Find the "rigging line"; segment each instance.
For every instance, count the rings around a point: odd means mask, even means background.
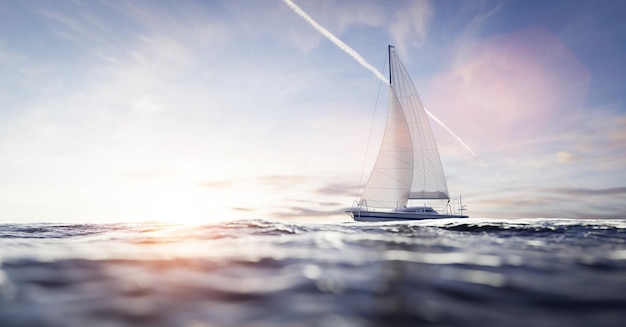
[[[363,183],[363,177],[366,163],[371,140],[373,132],[373,128],[379,102],[380,93],[382,88],[383,80],[380,80],[377,95],[373,114],[370,126],[369,131],[366,148],[361,171],[359,179],[359,183],[357,186],[356,195],[357,200],[360,195],[361,186]],[[383,66],[383,73],[384,75],[388,55],[388,53],[385,57],[385,63]]]

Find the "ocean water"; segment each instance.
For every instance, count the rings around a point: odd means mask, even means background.
[[[0,224],[0,326],[326,326],[330,327],[353,326],[626,326],[626,220],[523,219],[519,220],[475,219],[469,218],[393,223],[353,223],[307,224],[260,220],[243,220],[195,226],[157,223],[131,224]]]

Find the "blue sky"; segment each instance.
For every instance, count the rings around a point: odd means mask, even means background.
[[[344,220],[350,218],[342,212],[355,198],[366,151],[369,128],[374,116],[374,133],[367,163],[378,145],[376,135],[384,124],[384,101],[377,102],[380,80],[294,13],[283,1],[1,1],[0,11],[0,221],[110,222],[115,221],[161,220],[202,222],[222,218],[267,218],[317,221]],[[411,74],[427,108],[464,140],[477,155],[472,156],[440,126],[433,124],[451,194],[462,194],[471,217],[625,217],[626,189],[626,2],[616,1],[294,1],[299,7],[382,72],[387,44],[394,44]]]

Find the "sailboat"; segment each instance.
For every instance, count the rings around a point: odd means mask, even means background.
[[[360,197],[347,212],[355,221],[388,221],[451,218],[468,218],[463,213],[465,209],[460,198],[451,201],[437,146],[422,102],[404,66],[397,55],[394,46],[388,46],[389,65],[389,101],[386,124],[381,147],[368,181]],[[429,205],[409,206],[417,201],[433,201],[446,202],[442,209]]]

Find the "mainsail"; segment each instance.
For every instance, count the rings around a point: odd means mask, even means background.
[[[422,102],[404,66],[398,58],[394,47],[390,45],[389,50],[390,80],[389,91],[389,108],[383,141],[372,172],[362,196],[369,206],[393,209],[405,206],[409,199],[449,199],[446,181],[435,140]]]

